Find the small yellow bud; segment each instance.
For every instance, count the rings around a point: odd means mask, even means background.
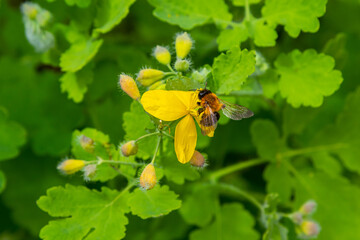
[[[94,141],[90,138],[84,135],[82,135],[79,137],[79,141],[82,148],[86,151],[91,153],[92,151],[93,153],[94,147]]]
[[[199,167],[203,167],[207,164],[206,163],[204,156],[199,152],[195,150],[195,151],[190,161],[190,163],[192,166]]]
[[[127,75],[123,74],[121,74],[119,80],[119,85],[123,91],[129,95],[129,96],[135,100],[137,100],[141,97],[140,96],[139,90],[133,78]]]
[[[193,42],[188,33],[184,32],[184,33],[177,35],[175,43],[176,54],[178,58],[182,59],[186,57],[189,53],[192,47]]]
[[[174,66],[177,71],[179,71],[184,72],[188,70],[190,66],[190,62],[188,60],[178,59],[177,59]]]
[[[138,146],[135,140],[127,142],[121,146],[121,150],[122,154],[126,157],[133,155],[135,155],[136,154],[138,150]]]
[[[303,216],[302,213],[298,212],[295,212],[290,215],[290,216],[292,220],[295,224],[299,225],[301,224],[303,220]]]
[[[313,221],[304,221],[301,225],[301,229],[304,234],[308,237],[316,237],[320,232],[321,228],[319,224]]]
[[[159,81],[151,85],[148,89],[149,90],[166,90],[166,85],[164,81]]]
[[[80,170],[84,168],[86,164],[85,164],[86,162],[82,160],[68,159],[59,164],[57,168],[59,170],[65,174],[71,174],[75,173]]]
[[[309,200],[303,204],[300,209],[300,212],[304,214],[305,215],[309,215],[313,214],[316,210],[317,206],[317,203],[313,200]]]
[[[155,169],[153,165],[151,163],[146,166],[141,174],[140,179],[140,186],[146,190],[150,190],[151,189],[155,186],[157,182]]]
[[[90,181],[95,175],[96,173],[97,165],[95,164],[91,164],[86,166],[85,166],[83,170],[84,172],[84,178],[86,181]]]
[[[156,46],[153,53],[158,62],[159,62],[164,65],[166,65],[170,64],[171,59],[171,55],[168,49],[164,47],[160,46]]]
[[[38,13],[38,11],[36,7],[36,4],[25,2],[27,3],[23,3],[21,7],[24,14],[29,17],[29,18],[34,20],[34,18],[35,20]]]
[[[137,78],[137,81],[139,81],[141,85],[146,86],[148,86],[161,79],[164,77],[164,72],[156,69],[144,69],[140,71]]]

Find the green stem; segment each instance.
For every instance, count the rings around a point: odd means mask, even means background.
[[[161,134],[158,138],[158,139],[155,151],[152,159],[151,164],[154,164],[156,156],[158,152],[160,144],[162,139],[162,135]]]
[[[162,132],[162,134],[170,138],[174,139],[174,137],[169,134],[165,132]]]
[[[127,165],[138,166],[142,166],[145,164],[141,163],[138,163],[126,162],[111,160],[104,160],[100,159],[102,160],[87,161],[86,164],[87,165],[96,163],[99,164],[105,163],[114,164]]]
[[[251,17],[250,7],[249,2],[248,0],[245,0],[245,21],[250,21]]]
[[[248,193],[232,185],[223,183],[216,183],[216,185],[222,192],[223,193],[233,194],[237,195],[246,199],[250,202],[260,210],[260,212],[264,212],[263,207],[261,203],[251,195]]]
[[[176,74],[176,73],[173,68],[172,68],[170,64],[167,64],[167,66],[171,72]]]
[[[213,181],[215,181],[225,175],[250,167],[260,165],[269,161],[264,159],[257,158],[255,159],[248,160],[244,162],[240,162],[224,168],[214,172],[210,174],[209,179]]]
[[[135,140],[135,142],[139,142],[138,141],[148,137],[151,136],[155,135],[159,135],[161,133],[157,132],[152,132],[154,133],[150,133],[142,136]]]
[[[340,149],[348,147],[348,145],[343,143],[335,143],[337,144],[319,146],[306,148],[292,150],[280,153],[277,153],[277,158],[280,159],[285,158],[289,158],[295,156],[312,153],[317,152],[333,150]]]

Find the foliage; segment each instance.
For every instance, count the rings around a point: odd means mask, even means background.
[[[157,239],[224,239],[298,240],[302,239],[351,240],[360,238],[360,163],[360,93],[358,64],[360,60],[359,2],[350,0],[231,0],[147,0],[35,0],[31,2],[4,0],[0,4],[0,178],[0,239]],[[201,135],[201,112],[196,102],[181,102],[194,91],[205,86],[223,100],[245,106],[255,114],[238,122],[231,120],[221,113],[217,127]],[[125,94],[138,89],[141,95],[150,90],[168,90],[187,91],[184,98],[161,100],[160,95],[152,101],[165,107],[159,120],[143,109],[152,106],[152,102],[144,104],[137,96],[134,100]],[[206,162],[200,167],[178,161],[176,148],[182,147],[187,157],[191,154],[186,139],[197,134],[196,149]],[[120,90],[128,85],[119,83],[120,74],[132,83],[132,89]],[[185,117],[187,121],[199,125],[190,129],[180,123]],[[180,109],[183,113],[180,118],[165,122]],[[180,144],[176,143],[179,134],[184,141]],[[309,202],[318,206],[307,210]],[[66,162],[67,171],[59,172]]]

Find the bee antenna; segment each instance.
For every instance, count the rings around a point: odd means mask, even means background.
[[[206,80],[204,89],[206,90],[207,85],[207,81]]]

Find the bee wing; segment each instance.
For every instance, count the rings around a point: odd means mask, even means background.
[[[205,136],[207,136],[212,137],[217,126],[218,120],[217,116],[216,115],[211,109],[211,108],[207,106],[204,111],[203,114],[200,115],[198,119],[198,123],[201,129],[201,133]]]
[[[220,101],[224,106],[222,109],[224,115],[231,119],[236,120],[240,120],[243,118],[248,118],[254,115],[252,111],[247,108],[243,106],[227,102],[223,100],[219,99]]]

